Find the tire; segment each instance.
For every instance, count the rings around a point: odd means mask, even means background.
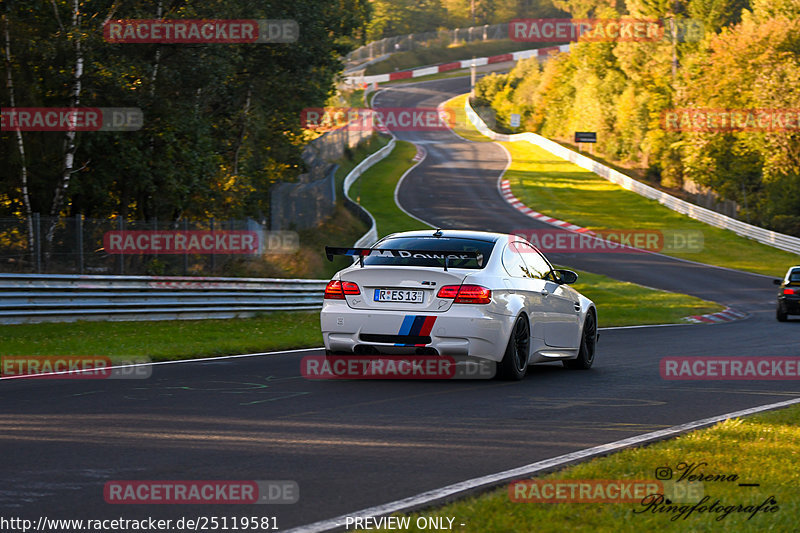
[[[597,336],[597,327],[595,313],[591,310],[587,315],[584,323],[581,335],[581,342],[577,359],[563,361],[563,364],[566,368],[576,370],[585,370],[591,368],[594,361],[596,348]]]
[[[501,379],[508,380],[521,380],[525,376],[527,369],[527,362],[530,345],[530,325],[526,316],[522,315],[515,321],[503,359],[498,365],[498,374]]]
[[[776,319],[780,322],[786,322],[787,320],[787,314],[782,308],[779,304],[776,309]]]

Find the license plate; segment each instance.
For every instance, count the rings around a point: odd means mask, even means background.
[[[387,289],[375,289],[374,296],[374,301],[381,302],[395,302],[418,303],[423,303],[423,298],[424,292],[421,290],[409,290]]]

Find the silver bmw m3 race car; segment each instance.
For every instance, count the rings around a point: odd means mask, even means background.
[[[385,237],[369,248],[325,248],[329,260],[338,255],[354,256],[354,263],[336,274],[326,287],[321,315],[321,328],[327,354],[384,355],[417,355],[479,358],[496,362],[499,375],[506,379],[523,379],[529,364],[560,361],[570,369],[589,369],[594,362],[597,339],[597,313],[594,303],[569,286],[577,280],[577,274],[568,270],[558,270],[529,242],[515,235],[473,231],[430,230],[396,233]]]

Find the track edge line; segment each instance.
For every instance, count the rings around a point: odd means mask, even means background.
[[[791,406],[800,403],[800,397],[789,400],[764,405],[706,418],[673,426],[667,428],[573,452],[520,467],[464,481],[415,495],[411,497],[364,509],[348,514],[287,530],[286,533],[320,533],[344,530],[346,517],[377,517],[399,512],[408,512],[422,509],[454,500],[470,494],[494,488],[510,481],[534,474],[555,470],[591,458],[619,451],[639,445],[667,439],[694,430],[703,428],[725,420]]]

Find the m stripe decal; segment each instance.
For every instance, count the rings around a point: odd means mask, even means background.
[[[416,317],[412,315],[407,315],[404,319],[400,329],[398,333],[400,335],[409,335],[413,324]]]
[[[406,315],[402,323],[398,334],[402,336],[429,336],[435,323],[437,316],[416,315]],[[397,343],[396,346],[412,346],[409,344]],[[416,344],[413,346],[424,346],[424,344]]]
[[[412,328],[409,335],[416,336],[420,335],[421,330],[425,322],[426,316],[418,315],[414,317]]]
[[[433,326],[436,320],[437,316],[426,316],[419,334],[421,336],[426,336],[430,335]]]

